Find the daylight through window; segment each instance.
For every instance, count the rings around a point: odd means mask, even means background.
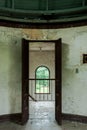
[[[36,87],[35,91],[37,91],[34,93],[42,93],[47,94],[45,93],[50,93],[50,81],[49,80],[50,76],[50,72],[48,68],[44,66],[39,66],[36,70],[35,74],[36,76]]]

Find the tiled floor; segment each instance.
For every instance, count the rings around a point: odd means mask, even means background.
[[[0,123],[0,130],[61,130],[63,129],[59,126],[58,125],[56,121],[55,120],[55,116],[54,118],[55,113],[54,102],[30,102],[30,119],[26,125],[22,126],[15,124],[11,122],[8,122]]]

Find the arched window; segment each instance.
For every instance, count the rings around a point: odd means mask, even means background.
[[[40,66],[36,69],[35,73],[36,81],[35,93],[44,93],[42,94],[50,93],[50,80],[49,82],[50,77],[50,73],[49,69],[45,66]]]

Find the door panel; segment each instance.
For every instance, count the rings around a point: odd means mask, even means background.
[[[29,93],[29,86],[27,85],[29,85],[28,81],[29,75],[29,45],[27,40],[23,39],[22,40],[22,124],[24,124],[28,121],[29,117],[29,101],[28,97]]]
[[[60,39],[56,41],[55,44],[55,80],[56,78],[55,85],[55,118],[59,125],[63,124],[62,123],[61,110],[61,81],[62,83],[61,79],[61,75],[62,71],[61,73],[62,65],[61,57],[62,59],[61,54],[62,49],[61,44],[61,39]]]

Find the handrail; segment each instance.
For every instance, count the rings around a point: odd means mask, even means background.
[[[36,102],[37,100],[29,94],[28,96],[34,101]]]
[[[29,100],[32,100],[36,102],[37,101],[54,101],[55,99],[54,100],[55,95],[54,97],[55,93],[54,95],[55,89],[54,91],[55,87],[55,83],[56,83],[60,81],[54,78],[46,79],[37,78],[39,79],[33,78],[29,78],[25,80],[25,87],[27,82],[29,85],[29,92],[28,96],[30,97]],[[44,80],[45,81],[49,81],[49,92],[45,93],[44,92],[45,88],[44,87],[42,92],[41,92],[42,91],[36,92],[35,82],[38,81],[43,81]],[[38,93],[40,92],[42,93]]]
[[[51,78],[50,79],[48,78],[49,79],[43,78],[45,79],[41,78],[30,78],[27,80],[53,80],[57,81],[55,80],[59,81],[57,79]]]
[[[26,96],[29,96],[32,100],[36,102],[37,100],[29,94]],[[25,79],[24,84],[25,87],[27,81],[29,80],[27,79]]]

